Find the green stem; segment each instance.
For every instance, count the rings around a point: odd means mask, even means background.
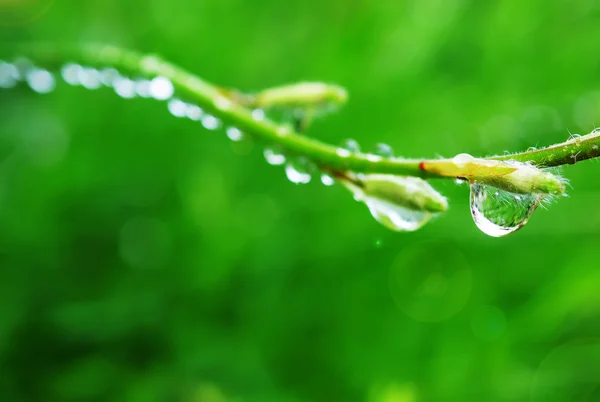
[[[441,167],[453,163],[451,159],[424,160],[420,159],[386,158],[371,154],[349,152],[344,149],[326,144],[299,134],[287,126],[280,125],[267,119],[257,120],[252,116],[252,110],[232,101],[221,89],[189,72],[152,55],[144,55],[112,46],[102,45],[87,45],[70,49],[53,46],[36,45],[16,48],[20,52],[50,66],[58,66],[70,61],[97,66],[109,66],[150,77],[164,76],[172,82],[179,96],[192,100],[204,109],[228,124],[232,125],[259,140],[282,149],[286,154],[305,157],[325,169],[336,171],[353,171],[359,173],[374,173],[416,176],[424,178],[443,177],[462,177],[469,176],[470,172],[461,170],[458,165],[449,170]],[[548,167],[574,163],[600,156],[600,132],[594,132],[590,134],[542,149],[507,155],[485,158],[490,160],[505,161],[512,160],[530,163],[540,167]]]

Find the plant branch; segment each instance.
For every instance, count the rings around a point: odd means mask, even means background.
[[[351,152],[345,149],[329,145],[299,134],[286,125],[280,125],[266,118],[258,120],[253,117],[252,111],[229,98],[221,88],[206,81],[187,71],[165,61],[155,55],[144,55],[112,46],[100,45],[85,45],[80,47],[60,48],[54,46],[35,45],[16,48],[19,52],[48,65],[60,66],[66,62],[74,61],[99,67],[105,66],[118,68],[133,74],[151,77],[160,76],[168,78],[173,84],[178,95],[195,102],[206,111],[261,141],[281,148],[287,155],[304,156],[324,169],[334,171],[351,171],[359,173],[373,173],[416,176],[423,178],[448,177],[474,177],[472,169],[456,163],[454,159],[437,159],[433,160],[394,158],[385,158],[372,154]],[[500,161],[494,165],[488,165],[482,175],[499,176],[514,172],[514,167],[501,162],[508,161],[528,162],[537,167],[549,167],[575,163],[600,156],[600,132],[595,131],[590,134],[542,149],[507,155],[478,159],[480,161]]]

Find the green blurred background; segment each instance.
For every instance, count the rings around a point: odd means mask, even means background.
[[[90,91],[60,83],[51,95],[38,95],[23,86],[0,93],[0,401],[188,401],[192,402],[327,401],[407,402],[428,401],[600,401],[600,289],[598,189],[599,164],[592,160],[562,170],[571,183],[570,195],[535,213],[527,227],[506,238],[490,238],[478,231],[469,214],[467,187],[443,181],[432,183],[450,199],[451,210],[416,233],[396,233],[379,226],[342,186],[326,188],[316,180],[303,187],[287,182],[282,168],[265,164],[260,144],[232,144],[221,131],[209,132],[196,122],[170,116],[164,103],[145,99],[122,100],[109,89]],[[350,136],[367,149],[379,142],[391,144],[399,155],[414,157],[452,156],[463,151],[480,156],[561,142],[571,133],[587,133],[600,122],[600,4],[593,0],[478,1],[474,0],[124,0],[0,0],[1,50],[14,41],[105,42],[145,52],[153,52],[216,83],[249,91],[304,79],[336,82],[348,88],[351,100],[343,110],[317,122],[308,134],[334,144]]]

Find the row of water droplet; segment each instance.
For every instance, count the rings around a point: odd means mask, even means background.
[[[174,116],[200,122],[206,130],[216,130],[222,127],[221,121],[216,117],[203,111],[199,106],[174,97],[175,91],[174,85],[168,78],[160,76],[150,78],[131,78],[124,75],[116,69],[111,67],[99,69],[74,63],[67,63],[60,68],[60,76],[65,83],[93,90],[104,87],[113,89],[118,96],[127,99],[138,97],[153,99],[166,102],[168,111]],[[488,186],[470,183],[470,207],[472,216],[478,228],[488,235],[497,237],[511,233],[524,226],[542,200],[542,196],[538,194],[514,194]],[[36,66],[27,59],[21,58],[11,62],[0,61],[0,88],[13,88],[20,82],[25,82],[35,93],[46,94],[52,92],[57,84],[55,74],[45,69]],[[400,207],[378,199],[355,193],[355,199],[366,204],[374,218],[389,228],[400,231],[412,231],[418,229],[431,218],[431,214]],[[308,184],[318,171],[322,185],[332,186],[336,181],[332,175],[326,172],[319,172],[316,166],[307,159],[300,157],[289,158],[278,147],[266,147],[263,155],[269,165],[284,166],[286,177],[294,184]],[[375,161],[393,156],[393,149],[388,144],[378,144],[373,151],[367,154],[370,160]],[[360,151],[358,143],[353,140],[348,140],[336,150],[339,156],[347,157]],[[246,137],[237,127],[226,127],[226,136],[233,141],[241,141]],[[252,112],[252,116],[257,122],[266,118],[264,110],[257,109]]]

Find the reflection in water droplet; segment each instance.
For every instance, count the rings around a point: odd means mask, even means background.
[[[80,71],[84,68],[77,64],[69,63],[64,65],[61,69],[61,75],[66,83],[72,85],[80,85],[79,79]]]
[[[131,80],[127,78],[123,78],[121,77],[114,81],[114,89],[116,94],[121,97],[126,99],[130,99],[135,97],[135,83]]]
[[[292,182],[296,184],[305,184],[311,182],[311,175],[305,163],[301,160],[296,160],[287,163],[285,167],[285,172],[288,179]]]
[[[186,115],[187,107],[186,103],[178,99],[174,98],[169,101],[167,105],[169,111],[173,116],[178,117],[185,117]]]
[[[374,154],[379,155],[383,157],[389,158],[394,156],[392,147],[390,145],[383,143],[378,143],[377,145],[376,143],[374,150],[371,152]]]
[[[33,91],[43,94],[51,92],[55,87],[55,81],[53,76],[49,71],[36,69],[28,71],[26,78],[27,82]]]
[[[164,100],[168,99],[173,95],[174,91],[174,87],[170,80],[166,77],[158,76],[151,80],[149,89],[150,91],[150,96],[158,100]]]
[[[420,228],[434,216],[437,215],[425,209],[401,205],[386,199],[376,197],[371,194],[365,194],[363,186],[359,186],[349,181],[342,180],[342,182],[353,194],[355,200],[363,203],[368,207],[371,214],[378,222],[390,229],[396,231],[414,231]],[[414,186],[413,181],[422,179],[396,177],[395,179],[407,186]]]
[[[190,119],[194,121],[200,121],[203,115],[203,111],[202,110],[199,106],[191,104],[188,104],[186,110],[186,116]]]
[[[543,196],[540,194],[515,194],[489,186],[477,184],[472,184],[470,191],[470,207],[472,216],[475,223],[480,230],[486,234],[493,237],[500,237],[511,233],[519,229],[524,226],[539,204]]]
[[[284,164],[286,160],[285,155],[281,152],[271,148],[265,148],[264,153],[265,160],[266,160],[268,164],[273,165],[275,166]]]
[[[455,181],[456,184],[461,185],[467,182],[467,180],[462,178],[456,178]]]
[[[215,130],[219,128],[220,126],[220,121],[215,117],[211,115],[206,115],[202,117],[201,124],[208,130]]]
[[[331,186],[335,184],[335,179],[329,175],[324,173],[324,174],[321,175],[321,182],[326,186]]]
[[[241,141],[243,138],[243,134],[240,130],[235,127],[230,127],[226,129],[226,134],[229,139],[233,141]]]
[[[386,201],[371,197],[366,197],[361,199],[367,206],[371,214],[377,221],[391,230],[400,231],[415,231],[424,225],[431,218],[432,214],[426,211],[422,211],[412,210]]]
[[[390,270],[389,282],[391,295],[396,305],[404,314],[418,322],[440,322],[451,318],[461,311],[467,302],[471,291],[472,283],[471,267],[459,248],[444,242],[424,242],[420,243],[407,244],[401,251],[393,263]]]
[[[18,70],[15,65],[1,61],[0,62],[0,88],[10,88],[15,87],[19,78],[19,74]]]
[[[257,121],[261,121],[265,119],[265,114],[264,110],[260,109],[256,109],[252,111],[252,118]]]

